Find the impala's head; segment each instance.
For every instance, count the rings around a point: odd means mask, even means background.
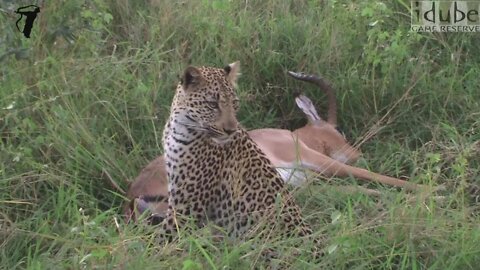
[[[296,99],[297,106],[305,113],[308,119],[308,124],[305,126],[295,131],[307,146],[312,149],[325,154],[330,157],[343,163],[350,164],[355,162],[360,156],[360,151],[350,145],[343,134],[337,129],[335,117],[333,122],[325,121],[319,116],[313,104],[309,98],[303,95],[299,95]]]
[[[136,221],[138,217],[146,211],[153,215],[149,219],[151,223],[157,223],[156,221],[164,218],[168,208],[168,184],[165,160],[163,156],[159,156],[147,165],[130,185],[126,195],[130,201],[124,205],[124,212],[128,222],[129,220]]]
[[[195,67],[191,66],[186,68],[179,84],[172,108],[172,112],[177,122],[191,129],[206,133],[209,136],[217,143],[224,143],[228,141],[233,133],[237,131],[239,127],[236,117],[236,113],[238,109],[238,98],[235,92],[236,82],[239,72],[239,62],[235,62],[223,68],[203,67]]]

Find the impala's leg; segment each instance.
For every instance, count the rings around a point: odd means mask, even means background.
[[[364,169],[351,166],[345,164],[335,160],[325,155],[311,149],[301,142],[298,142],[298,150],[300,157],[300,162],[301,166],[325,175],[342,177],[351,176],[362,179],[405,188],[411,190],[417,190],[422,186],[399,179],[375,173]]]
[[[301,95],[295,98],[298,107],[304,112],[308,119],[310,123],[321,120],[311,100],[307,97],[303,95]]]

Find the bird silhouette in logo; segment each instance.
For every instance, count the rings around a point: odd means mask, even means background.
[[[28,5],[30,6],[26,6],[18,8],[15,12],[16,13],[20,15],[20,18],[17,20],[16,25],[18,30],[23,33],[26,38],[30,38],[31,29],[32,29],[35,18],[36,19],[37,15],[40,11],[40,7],[39,7],[35,5]],[[26,19],[23,31],[21,31],[18,25],[18,23],[19,23],[25,14],[26,18]],[[36,8],[32,11],[21,11],[24,9],[31,8],[29,7],[34,7]]]

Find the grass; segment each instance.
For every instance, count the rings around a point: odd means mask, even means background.
[[[362,165],[373,171],[432,186],[445,185],[440,198],[415,196],[399,189],[371,184],[366,186],[382,191],[380,198],[338,192],[337,185],[357,184],[356,179],[323,179],[294,192],[308,221],[319,234],[326,234],[331,253],[317,266],[306,253],[297,258],[288,251],[295,238],[258,244],[286,250],[279,259],[282,267],[297,269],[316,269],[327,266],[337,269],[474,269],[480,262],[479,196],[480,160],[480,72],[477,34],[462,33],[424,34],[409,32],[408,2],[400,0],[377,3],[370,1],[170,1],[90,1],[84,2],[52,0],[47,2],[34,26],[31,39],[25,39],[14,28],[15,16],[1,12],[0,76],[0,268],[5,269],[159,269],[243,269],[268,267],[250,243],[211,242],[208,229],[183,236],[177,243],[164,246],[156,244],[148,226],[124,224],[121,215],[122,196],[109,185],[107,173],[124,189],[146,163],[162,152],[161,136],[178,76],[188,64],[221,66],[239,59],[243,65],[239,83],[241,110],[238,117],[247,129],[262,127],[298,128],[306,121],[293,102],[293,93],[300,89],[317,102],[317,107],[325,106],[325,97],[318,89],[287,78],[285,70],[296,70],[321,74],[335,85],[339,110],[339,122],[350,141],[360,144],[365,160]],[[6,11],[12,2],[0,1]]]

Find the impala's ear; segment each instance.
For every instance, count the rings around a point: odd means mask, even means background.
[[[183,75],[181,79],[181,83],[184,89],[187,90],[192,86],[198,85],[202,82],[203,78],[200,71],[196,68],[192,66],[188,66],[185,70]]]
[[[228,81],[234,86],[236,86],[236,82],[238,77],[240,74],[240,62],[238,61],[235,62],[230,64],[225,67],[224,68],[225,73],[226,71]]]
[[[299,96],[295,98],[296,103],[297,105],[306,115],[310,124],[314,124],[313,123],[322,121],[322,120],[319,116],[312,102],[309,98],[304,95],[299,95]]]

